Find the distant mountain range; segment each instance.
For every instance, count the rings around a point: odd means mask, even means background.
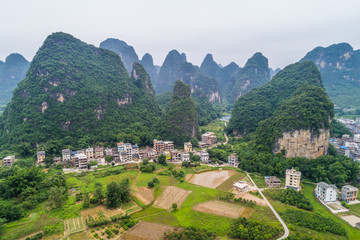
[[[319,69],[321,73],[324,86],[326,91],[334,103],[342,107],[354,107],[360,109],[360,50],[355,50],[347,43],[340,43],[325,47],[318,47],[307,53],[305,57],[299,61],[313,61]]]
[[[25,76],[30,64],[21,54],[13,53],[8,56],[4,62],[0,61],[0,105],[6,105],[10,100],[12,96],[13,91],[17,85]]]
[[[224,67],[216,62],[211,54],[207,54],[199,67],[187,62],[185,53],[180,53],[176,50],[171,50],[166,57],[162,66],[155,66],[151,55],[147,52],[140,60],[134,48],[123,41],[118,39],[110,38],[100,43],[100,47],[110,50],[116,53],[120,56],[129,75],[132,69],[132,64],[135,62],[141,63],[150,77],[152,83],[156,94],[160,94],[168,91],[172,91],[176,80],[181,80],[190,85],[192,92],[199,90],[213,103],[228,103],[232,104],[241,96],[248,92],[265,84],[281,70],[269,68],[267,58],[260,53],[255,53],[246,63],[244,67],[239,67],[234,61]],[[332,45],[328,47],[317,47],[308,53],[299,61],[313,61],[319,69],[322,75],[322,80],[326,91],[335,104],[342,107],[354,107],[360,109],[360,87],[360,50],[354,50],[348,43],[341,43]],[[2,93],[0,96],[0,105],[5,105],[11,100],[11,94],[18,82],[24,78],[26,72],[30,65],[20,54],[12,54],[7,58],[5,62],[0,61],[0,89]]]

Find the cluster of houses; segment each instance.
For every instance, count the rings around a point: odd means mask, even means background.
[[[320,200],[326,203],[336,202],[339,199],[348,203],[356,200],[358,195],[358,188],[348,185],[343,186],[341,190],[340,196],[338,198],[338,190],[336,186],[332,184],[328,184],[324,182],[318,182],[315,191],[315,196]],[[285,183],[285,187],[286,189],[290,188],[298,191],[301,190],[301,172],[293,168],[286,170]],[[281,183],[280,179],[275,176],[266,176],[265,181],[266,185],[271,188],[281,188]]]
[[[285,179],[285,188],[288,189],[293,189],[297,191],[300,191],[301,189],[301,172],[296,170],[297,169],[291,168],[293,169],[288,169],[286,170]],[[281,186],[281,180],[275,176],[265,176],[265,182],[268,187],[273,188],[280,188]]]
[[[347,135],[343,135],[342,138],[331,138],[330,140],[330,144],[332,144],[339,154],[341,154],[349,157],[356,161],[360,161],[360,118],[357,118],[357,120],[343,119],[338,119],[336,120],[342,123],[353,133],[354,133],[354,136]]]
[[[338,198],[342,201],[349,203],[356,200],[358,195],[358,188],[348,185],[343,186],[341,190],[340,196],[338,196],[338,190],[336,186],[332,184],[328,184],[324,182],[319,182],[316,187],[315,190],[315,194],[318,199],[326,203],[337,202]]]
[[[205,163],[209,163],[209,155],[204,149],[201,151],[194,151],[191,142],[185,142],[183,151],[175,150],[173,141],[164,141],[153,139],[153,148],[147,147],[144,149],[139,149],[139,145],[135,144],[119,142],[116,148],[105,148],[101,147],[82,149],[74,151],[69,149],[63,149],[61,157],[57,156],[53,158],[54,164],[69,164],[78,169],[87,169],[89,162],[96,161],[98,165],[102,165],[107,164],[105,160],[107,156],[111,156],[112,161],[114,164],[118,164],[146,159],[152,160],[157,159],[160,154],[164,154],[167,161],[180,162],[186,162],[190,161],[190,153],[201,156],[200,157],[201,162]],[[205,148],[214,144],[217,142],[217,138],[213,133],[207,132],[200,137],[202,141],[198,143],[201,148]],[[39,165],[44,165],[46,155],[45,151],[38,151],[36,155],[37,156],[36,163]],[[9,156],[3,159],[3,166],[11,166],[16,161],[15,156]]]

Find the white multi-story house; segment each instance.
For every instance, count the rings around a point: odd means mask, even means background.
[[[185,162],[183,161],[189,162],[190,160],[190,154],[188,153],[182,153],[181,156],[181,161],[182,161]]]
[[[139,146],[136,144],[132,146],[132,155],[137,154],[139,154]]]
[[[71,159],[71,150],[69,149],[63,149],[62,152],[62,157],[63,161],[70,161]]]
[[[76,154],[74,158],[75,160],[75,167],[81,169],[87,169],[88,167],[88,160],[86,155],[84,154]]]
[[[337,189],[335,185],[328,185],[327,183],[323,182],[319,182],[316,187],[315,192],[316,197],[321,200],[325,202],[335,202],[337,199]]]
[[[201,162],[208,163],[209,161],[209,154],[207,152],[204,152],[200,153],[200,158]]]
[[[237,153],[235,153],[231,154],[228,158],[228,164],[231,166],[238,167],[239,163],[238,158],[236,154]]]
[[[301,172],[296,170],[297,169],[291,168],[293,169],[287,169],[286,171],[285,188],[290,188],[298,191],[301,190],[300,182],[301,178]]]

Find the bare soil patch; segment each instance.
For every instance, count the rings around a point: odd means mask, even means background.
[[[166,225],[165,225],[153,223],[142,221],[140,221],[137,225],[132,228],[124,233],[120,238],[120,239],[125,240],[157,240],[162,239],[164,232],[166,232],[173,229],[174,228]]]
[[[145,204],[146,205],[150,204],[154,199],[154,197],[153,190],[146,187],[141,187],[137,188],[138,192],[134,193],[135,197]]]
[[[185,181],[189,181],[194,174],[186,174],[185,179]]]
[[[178,208],[180,208],[181,204],[185,201],[188,196],[190,195],[191,191],[190,191],[180,188],[173,186],[167,186],[160,196],[158,197],[153,206],[156,207],[164,209],[171,209],[173,203],[177,203]]]
[[[193,207],[193,210],[196,211],[212,214],[227,217],[236,219],[236,218],[240,217],[241,214],[244,208],[240,206],[230,203],[214,200],[215,201],[211,201],[198,204]]]
[[[240,198],[255,201],[258,205],[265,206],[267,205],[264,199],[258,197],[251,194],[247,192],[239,192],[235,194],[235,198]]]
[[[105,216],[109,217],[120,214],[124,214],[125,216],[125,212],[122,208],[112,209],[108,209],[102,205],[100,205],[95,207],[86,209],[80,212],[80,215],[85,218],[89,217],[87,216],[89,215],[93,216],[98,214],[99,212],[103,212]]]
[[[197,174],[194,174],[189,181],[191,183],[202,186],[216,189],[218,186],[224,182],[233,175],[237,173],[236,171],[228,170],[217,170],[215,171],[210,171]]]
[[[355,227],[356,223],[360,222],[360,218],[354,215],[349,215],[348,216],[344,216],[340,217],[343,219],[347,222],[353,227]]]

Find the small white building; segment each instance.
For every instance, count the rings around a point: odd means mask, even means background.
[[[243,191],[247,190],[249,186],[246,181],[237,181],[239,182],[235,182],[233,185],[234,188],[239,191]]]
[[[200,158],[201,162],[208,163],[209,161],[209,154],[207,152],[204,152],[200,153]]]
[[[182,153],[181,156],[181,161],[183,162],[186,161],[184,162],[189,162],[190,160],[190,154],[188,153]]]
[[[328,202],[335,202],[337,199],[337,187],[334,185],[330,184],[330,185],[324,182],[319,182],[316,187],[315,190],[315,194],[318,199],[323,201],[327,203]]]

